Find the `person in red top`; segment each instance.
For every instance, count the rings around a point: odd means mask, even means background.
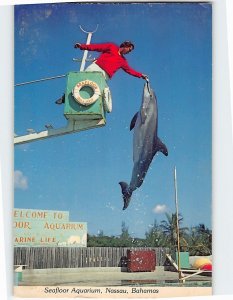
[[[124,56],[130,52],[134,49],[134,44],[129,41],[125,41],[119,46],[113,43],[95,44],[84,44],[76,43],[73,48],[78,48],[81,50],[86,50],[93,51],[102,52],[101,55],[84,71],[97,71],[102,72],[106,80],[111,79],[114,74],[120,69],[122,69],[129,74],[136,77],[144,79],[148,81],[148,76],[139,72],[138,72],[129,66],[127,61]],[[54,103],[59,104],[64,103],[65,99],[65,94]]]
[[[119,47],[113,43],[97,44],[88,44],[90,45],[77,43],[73,46],[82,50],[97,51],[103,53],[99,57],[94,63],[94,64],[98,65],[101,69],[105,71],[110,79],[114,75],[117,70],[122,69],[129,74],[136,77],[140,78],[147,79],[147,76],[141,73],[136,71],[129,66],[127,61],[124,55],[132,51],[134,47],[133,43],[129,41],[125,41]]]

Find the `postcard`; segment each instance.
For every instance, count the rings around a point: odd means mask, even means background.
[[[211,217],[212,195],[212,2],[107,2],[84,2],[14,5],[15,96],[14,107],[14,167],[15,187],[13,217],[14,272],[14,295],[18,297],[83,297],[156,298],[182,296],[203,296],[212,294],[212,221]]]

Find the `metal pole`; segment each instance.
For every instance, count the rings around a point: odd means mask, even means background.
[[[180,244],[179,227],[179,217],[178,204],[177,181],[176,166],[174,169],[174,177],[175,193],[175,197],[176,213],[176,223],[177,239],[177,246],[178,262],[178,273],[179,279],[180,281],[182,277],[180,265]]]
[[[88,53],[88,50],[85,50],[83,56],[80,68],[80,71],[84,71],[86,61]],[[86,44],[90,44],[92,35],[92,33],[88,33]]]
[[[14,140],[14,144],[17,145],[23,144],[48,138],[55,137],[76,132],[78,132],[95,128],[105,126],[106,122],[103,118],[99,120],[82,120],[82,122],[74,121],[68,121],[67,126],[62,128],[54,129],[52,128],[44,131],[38,132],[33,132],[29,134],[21,136],[15,136]]]
[[[91,41],[92,35],[94,33],[97,31],[99,25],[97,23],[97,25],[94,31],[90,32],[84,30],[81,25],[79,26],[82,31],[86,33],[87,33],[87,39],[86,44],[89,45]],[[85,50],[83,56],[80,68],[80,71],[84,71],[86,59],[87,59],[88,51],[89,50]]]
[[[39,82],[43,81],[56,79],[65,77],[68,75],[63,74],[65,75],[60,75],[51,77],[45,78],[40,79],[26,82],[15,84],[15,88],[17,86],[21,86],[25,85]]]

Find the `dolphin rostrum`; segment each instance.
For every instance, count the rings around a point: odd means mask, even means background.
[[[134,165],[132,173],[131,180],[129,185],[125,182],[119,182],[122,192],[124,203],[123,211],[128,207],[133,191],[140,187],[142,184],[154,155],[159,151],[163,153],[166,157],[168,155],[168,151],[166,146],[162,142],[159,138],[157,134],[158,128],[158,115],[157,100],[154,92],[151,88],[148,81],[144,86],[142,101],[140,111],[136,113],[131,122],[130,127],[131,131],[134,127],[133,146],[133,159]]]

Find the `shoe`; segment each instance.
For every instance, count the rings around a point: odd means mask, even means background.
[[[55,101],[56,102],[54,103],[59,105],[65,103],[65,95],[63,95],[63,96],[59,98],[59,99]]]

